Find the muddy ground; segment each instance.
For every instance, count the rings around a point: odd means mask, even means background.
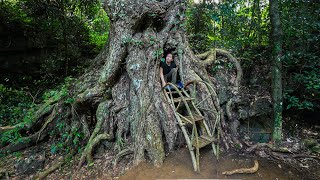
[[[101,147],[96,150],[94,157],[95,161],[93,166],[85,165],[77,172],[77,164],[79,161],[79,155],[67,161],[67,163],[51,174],[46,179],[117,179],[130,180],[134,179],[138,180],[149,179],[174,179],[179,178],[208,179],[208,178],[215,179],[219,178],[226,179],[320,179],[320,158],[318,153],[314,153],[307,146],[310,140],[315,144],[311,147],[315,147],[319,145],[320,137],[319,131],[320,127],[314,126],[307,128],[300,128],[297,138],[284,138],[284,143],[290,151],[297,147],[297,152],[276,153],[282,155],[276,158],[267,155],[259,149],[248,154],[243,151],[223,152],[218,160],[214,156],[209,146],[200,151],[201,156],[200,163],[200,173],[193,172],[190,155],[186,147],[182,147],[168,154],[162,167],[155,167],[148,162],[143,162],[137,166],[133,166],[132,161],[133,157],[132,154],[122,157],[115,167],[114,164],[115,151],[111,150],[104,151]],[[61,160],[62,156],[50,152],[50,142],[43,142],[33,147],[17,153],[10,154],[9,156],[0,158],[0,179],[34,179],[40,172]],[[259,161],[259,168],[257,172],[253,174],[239,174],[228,176],[222,174],[223,171],[231,170],[241,168],[247,168],[252,167],[255,159]]]

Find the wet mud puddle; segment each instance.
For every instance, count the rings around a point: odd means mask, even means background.
[[[118,179],[123,180],[141,180],[164,179],[247,179],[251,180],[262,179],[272,179],[276,180],[295,179],[304,179],[293,169],[289,169],[286,165],[273,162],[266,159],[258,159],[254,157],[242,156],[235,154],[227,155],[223,155],[217,160],[210,149],[202,149],[200,152],[200,174],[193,171],[190,155],[186,148],[181,148],[181,149],[171,153],[166,159],[166,160],[162,166],[158,168],[149,163],[143,163],[133,168]],[[259,163],[259,168],[257,172],[253,174],[238,174],[227,176],[222,174],[222,172],[241,168],[251,168],[254,164],[254,159],[257,159]]]

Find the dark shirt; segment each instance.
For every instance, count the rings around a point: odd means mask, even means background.
[[[172,69],[177,67],[175,63],[174,62],[173,60],[170,65],[169,67],[166,63],[167,62],[163,62],[161,61],[160,65],[163,69],[163,73],[164,75],[168,74],[171,70]]]

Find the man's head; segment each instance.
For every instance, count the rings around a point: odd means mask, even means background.
[[[173,61],[173,57],[171,53],[168,53],[166,56],[166,61],[167,63],[171,63]]]

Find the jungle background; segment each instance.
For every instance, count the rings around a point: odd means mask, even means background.
[[[100,2],[96,0],[91,1],[59,0],[48,1],[30,0],[1,0],[0,7],[0,127],[13,126],[21,122],[29,122],[40,104],[50,100],[69,96],[68,88],[76,77],[84,73],[93,60],[107,43],[110,25],[110,21]],[[238,59],[243,69],[243,82],[251,91],[255,90],[267,96],[271,95],[271,72],[272,58],[271,35],[271,25],[269,13],[269,0],[235,0],[213,1],[206,0],[197,4],[190,2],[186,12],[187,20],[185,26],[192,50],[197,54],[205,52],[215,47],[229,50]],[[281,23],[283,33],[282,40],[283,47],[282,51],[283,109],[283,127],[284,137],[303,137],[311,153],[319,154],[320,148],[318,141],[320,126],[319,115],[320,105],[320,49],[319,45],[320,33],[320,3],[316,0],[279,0],[279,7]],[[63,142],[66,135],[62,133],[60,137],[50,139],[49,154],[54,155],[65,153],[69,150],[63,147]],[[0,134],[0,147],[22,139],[21,133],[26,134],[31,132],[10,131]],[[232,64],[221,61],[217,61],[211,68],[209,72],[211,76],[215,76],[219,69],[227,68],[233,68]],[[81,132],[74,130],[73,144],[79,147],[78,152],[83,151],[80,147],[84,136]],[[252,141],[270,141],[270,136],[250,137]],[[272,114],[269,105],[263,105],[267,110],[265,115],[271,119]],[[56,124],[56,129],[63,129],[64,123],[62,120]],[[64,103],[71,103],[76,100],[72,98],[66,98]],[[19,158],[23,155],[18,151],[12,155]],[[268,126],[272,129],[272,121],[262,126]],[[7,156],[0,153],[0,157]],[[119,139],[118,144],[123,143]]]

